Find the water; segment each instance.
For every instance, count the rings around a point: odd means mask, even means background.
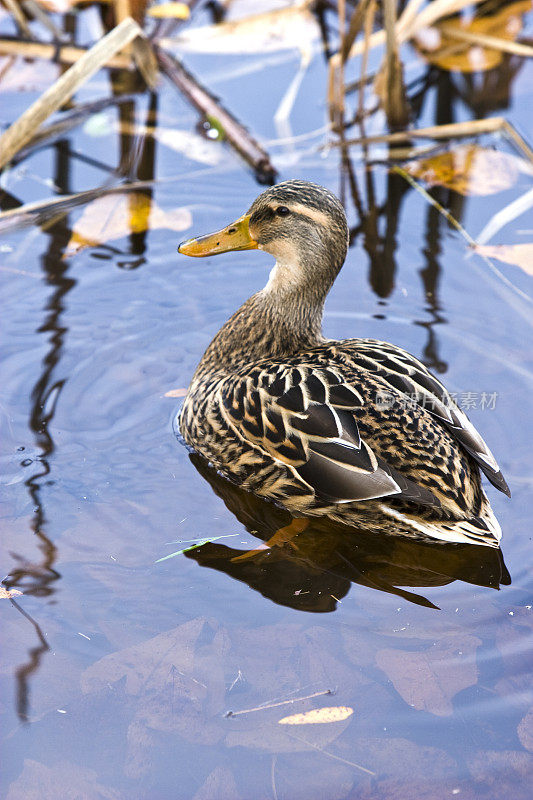
[[[423,197],[377,163],[368,172],[357,150],[352,162],[366,215],[361,225],[336,150],[318,154],[313,148],[319,136],[297,143],[293,152],[273,145],[281,179],[299,177],[317,181],[344,196],[354,236],[346,264],[328,299],[324,330],[329,337],[369,336],[398,343],[428,364],[458,396],[500,462],[513,493],[512,502],[488,485],[487,491],[504,532],[502,552],[383,541],[316,524],[296,542],[240,562],[230,560],[288,523],[287,514],[255,502],[210,474],[173,439],[170,422],[180,400],[165,394],[186,387],[206,344],[233,310],[266,281],[271,261],[264,253],[244,252],[198,261],[175,254],[180,234],[164,229],[115,240],[61,260],[80,208],[46,231],[32,226],[2,236],[3,339],[2,392],[3,571],[24,595],[3,602],[3,793],[11,800],[34,795],[99,798],[237,798],[344,799],[530,797],[533,755],[530,670],[533,639],[531,588],[531,342],[531,279],[517,267],[494,262],[500,274],[466,251],[464,240]],[[185,205],[193,212],[190,233],[211,231],[240,216],[260,190],[252,175],[229,150],[217,142],[223,162],[210,167],[158,143],[155,150],[153,199],[166,212]],[[74,156],[78,152],[114,165],[122,152],[115,131],[100,139],[83,126],[25,161],[10,178],[8,191],[23,203],[50,194],[41,181],[51,178],[63,193],[91,188],[102,180],[102,172]],[[261,138],[274,137],[272,115],[281,94],[264,72],[232,78],[230,67],[257,59],[190,58],[204,77],[228,69],[215,88]],[[531,188],[531,175],[521,173],[510,189],[488,196],[464,198],[443,188],[433,193],[475,238],[492,215]],[[447,97],[449,119],[470,119],[468,86],[457,76],[427,89],[417,125],[440,122]],[[316,56],[305,79],[292,122],[296,135],[322,127],[325,66]],[[533,68],[528,62],[512,77],[506,117],[528,134]],[[195,116],[169,86],[158,92],[159,125],[193,131]],[[288,727],[278,722],[287,715],[329,706],[350,706],[354,713],[342,722]],[[531,220],[526,214],[507,225],[493,242],[511,244],[531,241]],[[102,76],[81,92],[80,100],[102,96],[108,89]],[[282,87],[294,72],[295,59],[273,66]],[[485,136],[481,143],[517,154],[505,139]],[[481,94],[490,111],[501,113],[497,91]],[[118,120],[113,109],[98,120],[104,127]],[[142,120],[148,103],[141,95],[135,108]]]

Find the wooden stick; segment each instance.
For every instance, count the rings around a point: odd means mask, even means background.
[[[125,20],[98,42],[72,66],[35,102],[17,120],[0,138],[0,168],[6,165],[11,159],[32,137],[43,122],[75,93],[77,89],[98,71],[107,60],[137,36],[142,34],[140,27],[132,18]]]
[[[193,75],[187,71],[181,62],[157,45],[155,50],[160,69],[185,96],[189,102],[209,120],[213,120],[221,129],[229,142],[253,168],[259,181],[263,183],[271,184],[275,182],[276,172],[268,154],[240,122],[221,106],[217,98],[201,85]]]

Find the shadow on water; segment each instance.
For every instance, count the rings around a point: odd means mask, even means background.
[[[239,550],[217,542],[207,543],[189,551],[185,555],[200,565],[220,571],[248,585],[277,604],[308,612],[332,612],[354,583],[398,596],[415,604],[432,608],[439,608],[424,596],[398,587],[442,587],[458,579],[474,585],[497,589],[502,585],[509,585],[511,580],[500,550],[481,546],[436,544],[397,538],[369,531],[363,519],[359,528],[343,526],[325,519],[313,519],[305,531],[285,544],[265,550],[252,551],[246,556]],[[199,455],[193,454],[189,457],[196,468],[248,532],[266,542],[279,530],[289,525],[292,518],[289,513],[236,487],[220,476]]]

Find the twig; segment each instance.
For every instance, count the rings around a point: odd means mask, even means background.
[[[331,753],[306,739],[303,739],[286,730],[285,733],[292,738],[305,744],[331,758],[356,768],[370,775],[376,775],[375,772],[358,764]]]
[[[129,17],[98,42],[71,67],[22,114],[19,118],[0,138],[0,168],[6,165],[11,159],[32,137],[44,121],[73,95],[78,88],[97,72],[110,56],[114,55],[126,44],[142,33],[141,28]]]
[[[327,689],[327,690],[314,693],[304,697],[295,698],[278,702],[265,705],[237,711],[229,711],[224,715],[226,718],[233,717],[259,711],[262,711],[311,699],[321,696],[335,694],[335,690]]]
[[[218,99],[199,83],[195,77],[177,59],[157,45],[155,52],[161,70],[180,91],[184,94],[188,101],[210,121],[220,128],[227,139],[239,153],[253,168],[259,181],[270,184],[275,182],[276,176],[276,171],[270,160],[269,155],[239,121],[219,104]]]
[[[277,791],[275,777],[275,770],[277,758],[277,754],[272,754],[271,773],[271,783],[273,795],[274,800],[278,800],[278,796]]]

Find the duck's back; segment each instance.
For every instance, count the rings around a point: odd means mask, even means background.
[[[473,520],[475,536],[497,538],[499,532],[481,485],[478,463],[497,487],[508,491],[494,458],[463,412],[453,403],[444,388],[421,363],[399,348],[371,340],[349,340],[342,342],[327,342],[291,357],[244,363],[227,375],[205,374],[192,384],[182,412],[180,426],[185,440],[229,479],[296,512],[307,514],[330,514],[348,521],[351,513],[361,509],[362,504],[377,506],[386,501],[390,508],[436,520]]]

